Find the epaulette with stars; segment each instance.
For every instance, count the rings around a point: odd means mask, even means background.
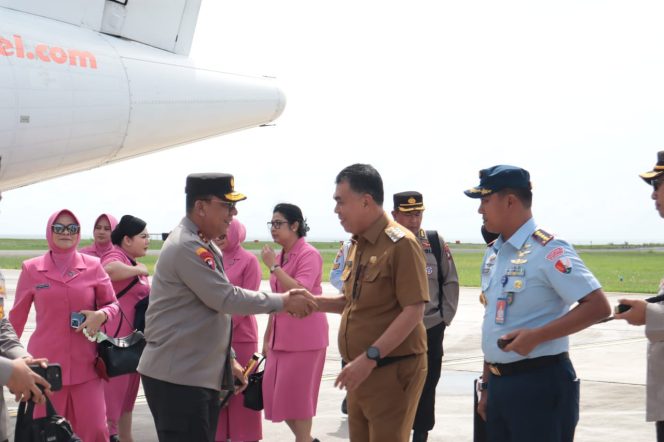
[[[537,229],[532,235],[533,239],[538,243],[543,246],[547,244],[552,240],[553,240],[554,236],[541,229]]]

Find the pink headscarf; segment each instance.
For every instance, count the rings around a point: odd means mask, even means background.
[[[246,227],[236,219],[233,219],[229,225],[226,234],[226,242],[223,250],[225,259],[234,259],[238,251],[242,249],[240,245],[246,238]]]
[[[66,272],[76,256],[77,251],[77,247],[80,241],[80,230],[76,237],[71,248],[64,249],[58,247],[55,243],[51,226],[62,213],[67,213],[73,218],[75,223],[80,225],[80,223],[75,215],[69,209],[62,209],[52,214],[49,219],[46,228],[46,236],[49,247],[49,253],[57,267],[62,273]]]
[[[228,228],[226,234],[226,243],[223,252],[223,260],[227,276],[230,282],[235,285],[253,290],[257,290],[260,283],[260,266],[255,255],[242,247],[241,244],[246,238],[246,229],[244,225],[236,219],[233,219]]]
[[[107,244],[101,245],[95,242],[93,242],[94,245],[99,257],[102,256],[113,248],[113,244],[111,242],[109,237],[109,241]],[[118,220],[110,214],[102,213],[95,221],[93,225],[93,229],[102,217],[106,217],[109,222],[111,230],[112,231],[115,229],[118,223]]]
[[[81,249],[80,252],[101,258],[107,253],[113,249],[113,245],[109,236],[109,242],[105,244],[98,244],[93,238],[93,243]],[[113,216],[107,213],[103,213],[94,220],[93,226],[93,236],[94,234],[94,228],[99,221],[102,217],[106,217],[109,222],[111,230],[112,231],[115,229],[118,223],[117,219]]]

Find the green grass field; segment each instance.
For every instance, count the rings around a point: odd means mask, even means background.
[[[612,292],[655,293],[664,274],[664,252],[631,250],[628,245],[582,246],[577,248],[583,260],[600,281],[605,291]],[[480,266],[485,247],[477,244],[450,244],[462,286],[477,287],[480,283]],[[0,250],[45,250],[47,246],[45,240],[0,239]],[[326,283],[329,279],[329,274],[339,242],[311,242],[320,250],[323,257],[323,278]],[[26,256],[0,256],[0,268],[11,269],[19,269]],[[279,248],[273,243],[265,242],[248,242],[243,245],[250,250],[260,250],[266,243],[277,249]],[[157,257],[152,255],[139,259],[153,272]],[[163,245],[163,241],[151,241],[151,249],[157,250]],[[269,277],[269,270],[262,265],[264,280]],[[82,245],[91,241],[82,241]]]

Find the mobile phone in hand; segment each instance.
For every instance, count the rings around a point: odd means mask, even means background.
[[[61,368],[60,364],[52,363],[45,368],[38,364],[33,364],[29,365],[29,367],[47,381],[51,386],[51,391],[59,391],[62,387],[62,375]]]
[[[70,323],[71,327],[75,329],[79,327],[86,319],[85,315],[79,312],[72,312],[70,318]]]

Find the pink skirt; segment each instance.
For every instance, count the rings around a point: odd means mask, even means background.
[[[110,434],[114,435],[118,434],[118,422],[123,413],[130,413],[133,411],[140,383],[140,375],[137,373],[132,373],[111,378],[108,382],[104,382],[104,388],[106,407],[106,413]]]
[[[317,404],[326,352],[326,347],[318,350],[292,352],[269,349],[263,381],[263,394],[265,419],[275,422],[280,422],[286,420],[304,420],[309,419],[316,415]]]
[[[234,442],[239,441],[257,441],[262,439],[262,431],[261,412],[252,410],[244,407],[243,402],[244,397],[241,393],[231,398],[227,407],[223,408],[220,413],[215,439],[215,441],[221,441],[225,442],[229,439]],[[244,367],[253,354],[257,351],[257,343],[233,343],[232,346],[236,353],[237,361]]]

